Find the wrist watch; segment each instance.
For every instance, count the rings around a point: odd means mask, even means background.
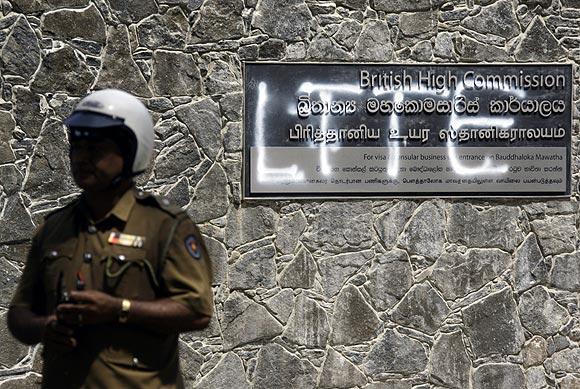
[[[119,312],[118,321],[121,323],[126,323],[128,320],[129,313],[131,306],[131,301],[127,299],[123,299],[122,302],[121,309]]]

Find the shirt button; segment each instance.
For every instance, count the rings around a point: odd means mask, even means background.
[[[88,232],[91,234],[93,234],[97,232],[97,228],[93,225],[89,225],[88,228]]]
[[[84,253],[84,254],[83,258],[85,263],[90,263],[92,261],[93,255],[90,253]]]
[[[54,250],[53,250],[49,253],[49,257],[54,258],[58,256],[58,251]]]

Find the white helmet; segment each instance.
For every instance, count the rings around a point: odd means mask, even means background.
[[[114,89],[107,89],[94,92],[81,100],[72,113],[64,122],[70,130],[71,139],[92,139],[100,137],[109,137],[116,139],[123,136],[128,139],[128,149],[123,150],[127,173],[132,176],[141,173],[146,170],[150,162],[153,150],[154,138],[153,122],[147,109],[142,102],[129,93]]]

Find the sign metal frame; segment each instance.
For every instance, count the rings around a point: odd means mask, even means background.
[[[398,198],[403,199],[489,199],[493,200],[502,199],[568,199],[573,195],[571,166],[572,154],[571,144],[574,127],[574,93],[576,86],[573,76],[574,64],[568,61],[551,63],[537,62],[515,63],[499,62],[479,64],[475,63],[411,63],[355,62],[322,62],[300,61],[291,62],[275,61],[242,61],[243,92],[242,105],[242,152],[241,201],[269,201],[310,200],[314,201],[327,200],[381,200]],[[372,191],[368,194],[338,193],[310,194],[294,193],[259,195],[251,193],[248,173],[250,168],[248,164],[249,158],[249,150],[247,146],[246,133],[247,118],[246,111],[246,65],[264,65],[319,65],[330,66],[334,65],[359,67],[364,66],[377,66],[388,65],[413,67],[418,66],[444,67],[511,66],[525,67],[542,66],[569,66],[571,75],[570,96],[570,127],[566,141],[566,194],[560,194],[540,193],[536,192],[530,193],[522,192],[517,194],[513,193],[486,193],[480,194],[470,193],[452,194],[457,192],[442,193],[432,192],[408,193],[384,193],[378,194]]]

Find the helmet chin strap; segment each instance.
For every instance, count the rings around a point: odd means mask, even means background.
[[[111,183],[109,185],[108,189],[114,189],[118,188],[123,181],[127,178],[128,178],[127,175],[122,173],[122,174],[117,175],[116,177],[112,179]]]
[[[134,173],[124,168],[122,172],[112,179],[108,187],[108,189],[115,189],[119,187],[124,181],[126,179],[132,178],[138,175],[143,172],[136,172]]]
[[[120,186],[123,181],[128,178],[132,178],[143,173],[144,173],[144,169],[143,171],[135,172],[130,172],[124,171],[112,179],[108,189],[115,189]]]

